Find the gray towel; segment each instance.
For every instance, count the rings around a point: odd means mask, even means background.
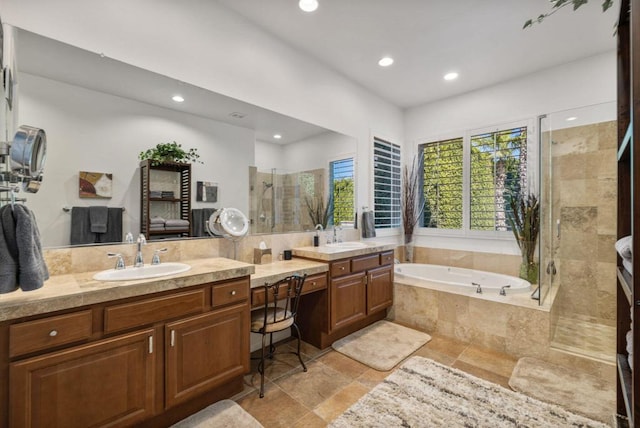
[[[374,211],[367,211],[362,213],[362,238],[372,238],[376,236],[375,228]]]
[[[96,242],[96,234],[90,231],[89,208],[87,207],[72,207],[71,218],[70,245],[82,245],[91,244]]]
[[[17,255],[17,244],[15,236],[15,223],[10,205],[6,205],[0,208],[0,227],[1,231],[0,236],[0,294],[7,293],[14,291],[18,288],[17,279],[18,270]]]
[[[215,208],[204,208],[200,209],[193,209],[191,213],[191,236],[200,237],[209,236],[206,225],[210,217],[216,210]]]
[[[96,242],[103,243],[119,243],[123,242],[123,238],[122,225],[123,208],[108,208],[107,213],[107,225],[106,232],[102,234],[99,234],[96,236],[97,240]]]
[[[178,219],[170,219],[166,220],[165,225],[167,227],[177,227],[188,228],[189,226],[189,222],[188,220]]]
[[[16,233],[18,252],[18,285],[24,291],[35,290],[42,287],[44,283],[49,277],[49,273],[43,256],[40,236],[36,221],[35,215],[24,205],[18,204],[14,206],[14,217],[16,225],[15,233]]]
[[[108,212],[108,208],[105,206],[91,206],[89,209],[90,231],[94,233],[107,233]]]

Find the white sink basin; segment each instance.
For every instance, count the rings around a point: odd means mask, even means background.
[[[346,242],[332,243],[326,244],[326,247],[332,248],[343,249],[347,250],[348,249],[356,249],[365,248],[370,246],[365,243],[357,241],[348,241]]]
[[[109,281],[121,281],[143,279],[167,276],[188,271],[192,266],[182,263],[168,262],[155,265],[146,265],[142,267],[128,267],[125,269],[118,270],[112,269],[99,272],[92,277],[96,280]]]

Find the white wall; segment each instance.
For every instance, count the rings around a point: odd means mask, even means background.
[[[267,172],[274,168],[281,170],[285,170],[286,168],[284,157],[284,149],[286,146],[279,144],[257,140],[256,139],[255,148],[255,165],[260,172]]]
[[[410,109],[405,112],[405,152],[415,152],[419,143],[430,141],[442,136],[449,137],[452,133],[522,120],[529,120],[537,126],[535,119],[539,115],[572,109],[577,113],[581,110],[596,111],[600,120],[613,120],[610,104],[601,108],[576,109],[580,107],[609,103],[616,100],[616,52],[609,52],[566,64],[497,85]],[[424,230],[417,232],[416,245],[431,247],[512,254],[520,254],[514,239],[482,239],[426,234]],[[533,132],[537,143],[537,128]]]
[[[192,164],[192,207],[205,206],[211,207],[232,206],[248,213],[248,167],[254,163],[254,132],[246,129],[86,89],[23,73],[19,75],[21,101],[19,109],[21,123],[34,125],[46,130],[48,143],[44,179],[39,193],[28,196],[28,205],[36,214],[45,247],[69,245],[70,214],[62,211],[63,206],[105,205],[114,207],[125,206],[123,232],[139,233],[140,199],[139,153],[160,143],[175,141],[182,144],[184,149],[196,148],[205,164]],[[78,194],[78,173],[82,171],[113,173],[113,197],[109,199],[79,199]],[[211,181],[219,183],[218,204],[195,203],[195,181]]]
[[[53,2],[38,0],[1,0],[0,14],[6,23],[95,52],[103,52],[106,56],[183,81],[354,137],[358,140],[358,153],[369,153],[371,134],[380,134],[398,143],[403,141],[402,111],[317,61],[285,44],[214,1],[206,0],[115,0],[100,2],[81,0],[57,0]],[[357,194],[369,199],[370,162],[358,162]],[[371,205],[367,200],[357,205]]]
[[[294,143],[286,145],[284,151],[285,165],[295,166],[295,171],[308,170],[322,168],[328,168],[329,162],[335,160],[353,156],[356,156],[357,143],[353,138],[343,135],[331,132],[326,132],[319,135]]]

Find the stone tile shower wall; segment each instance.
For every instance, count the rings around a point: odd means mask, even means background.
[[[614,325],[616,315],[615,308],[616,260],[614,246],[616,235],[617,188],[616,181],[616,121],[551,131],[551,169],[552,219],[560,219],[560,235],[550,250],[557,266],[558,276],[554,282],[558,287],[553,310],[561,316],[577,318],[608,325]]]

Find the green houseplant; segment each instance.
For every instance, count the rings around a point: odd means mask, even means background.
[[[183,149],[181,145],[174,141],[170,143],[162,143],[158,144],[153,148],[140,152],[139,157],[140,160],[151,160],[152,165],[157,165],[166,162],[188,163],[193,162],[203,163],[197,159],[200,157],[195,148],[190,148],[188,151]]]
[[[535,253],[540,227],[540,217],[539,202],[536,196],[532,194],[526,195],[523,194],[510,200],[511,213],[508,217],[508,220],[515,237],[518,245],[521,251],[522,259],[519,276],[533,284],[537,283],[538,279],[538,263],[536,260]]]
[[[326,204],[321,196],[312,199],[308,197],[305,198],[305,202],[309,216],[314,226],[318,224],[322,225],[323,229],[327,228],[329,221],[333,215],[333,195],[329,194]]]

